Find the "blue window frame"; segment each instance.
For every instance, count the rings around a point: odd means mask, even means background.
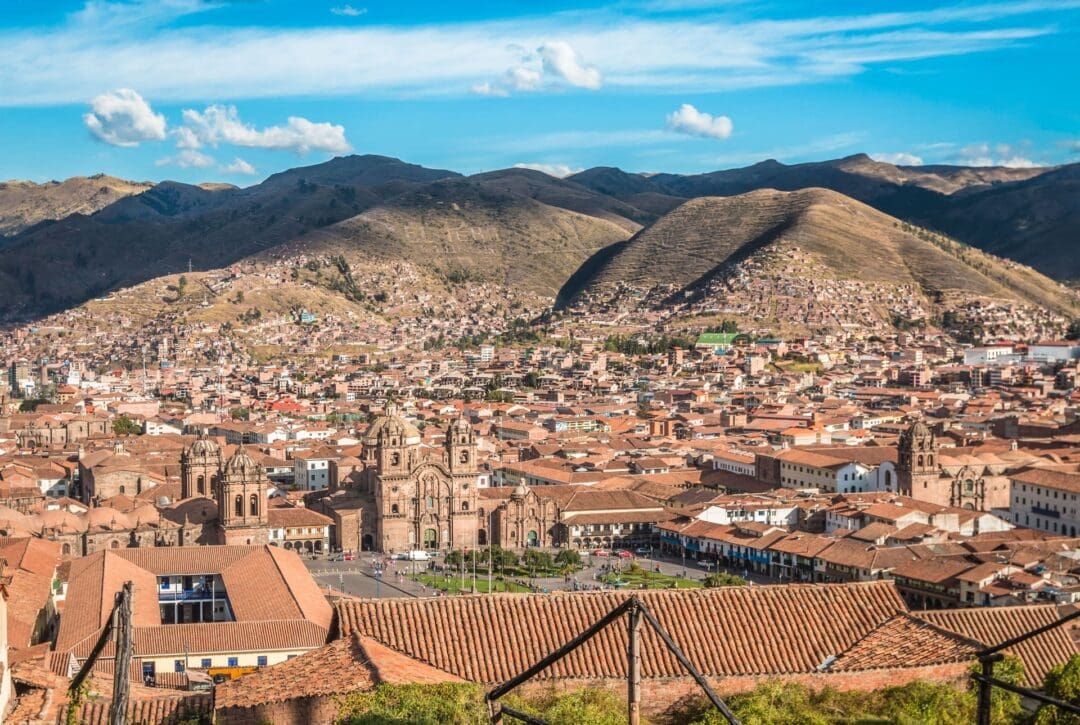
[[[228,660],[228,666],[231,667],[237,667],[238,665],[238,658],[236,657],[229,657]]]
[[[174,661],[174,672],[181,673],[185,671],[184,664],[183,660],[178,659]]]
[[[204,669],[209,669],[212,665],[212,660],[209,658],[202,658],[200,666]]]
[[[257,657],[257,665],[261,667],[267,666],[268,662],[267,656],[261,655]]]

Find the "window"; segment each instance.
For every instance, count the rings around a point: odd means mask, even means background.
[[[209,669],[212,665],[212,660],[209,658],[202,658],[200,662],[200,667],[203,669]]]
[[[468,511],[469,509],[469,505],[468,501],[462,501],[461,506],[461,510],[464,511]]]
[[[199,475],[197,478],[197,493],[201,494],[205,494],[205,479],[203,475]]]
[[[395,515],[399,514],[399,505],[397,504],[392,504],[391,507],[391,513]]]
[[[254,516],[258,516],[259,504],[258,497],[255,493],[250,496],[250,515]]]
[[[288,655],[287,656],[287,660],[290,660],[296,657],[298,655],[292,654]]]
[[[239,517],[243,517],[244,514],[243,509],[243,497],[240,495],[236,495],[234,503],[234,510],[235,516]]]
[[[267,666],[268,663],[267,656],[263,655],[257,656],[257,665],[261,667]]]
[[[181,673],[185,671],[184,664],[183,660],[178,659],[174,661],[174,672]]]
[[[238,665],[238,658],[236,657],[229,657],[228,660],[228,666],[231,667],[237,667]]]
[[[429,495],[426,499],[426,504],[428,509],[431,509],[435,507],[435,498]]]

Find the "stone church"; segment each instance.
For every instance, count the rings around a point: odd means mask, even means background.
[[[898,443],[896,465],[898,493],[931,503],[977,511],[990,511],[994,508],[1005,508],[1009,507],[1010,489],[1008,474],[1030,463],[1030,456],[1013,450],[999,451],[988,448],[941,448],[933,432],[923,422],[917,421],[902,434]]]
[[[204,433],[200,432],[195,441],[181,453],[181,496],[183,501],[204,497],[214,499],[217,511],[216,520],[205,522],[204,527],[212,527],[213,533],[204,530],[203,541],[229,545],[260,545],[269,543],[268,506],[269,482],[262,467],[241,446],[225,461],[219,445]]]
[[[365,467],[361,477],[360,494],[369,497],[372,515],[366,517],[360,533],[362,549],[388,552],[418,549],[451,549],[482,545],[477,513],[478,490],[482,476],[477,466],[477,449],[471,426],[463,417],[450,423],[442,447],[426,446],[418,429],[400,415],[395,406],[389,406],[386,414],[372,422],[363,439],[363,460]]]

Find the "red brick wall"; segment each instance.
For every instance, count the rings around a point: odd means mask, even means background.
[[[333,723],[337,713],[336,696],[302,698],[274,703],[269,703],[249,708],[234,707],[218,709],[215,713],[217,725],[309,725],[317,723]]]

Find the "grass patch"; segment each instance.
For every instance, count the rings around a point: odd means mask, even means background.
[[[443,576],[439,575],[422,574],[410,578],[427,587],[450,594],[472,593],[473,581],[470,574],[465,577],[463,588],[460,575]],[[496,579],[492,581],[490,591],[487,577],[481,578],[478,573],[476,580],[476,589],[477,593],[502,592],[529,592],[531,589],[509,581]]]

